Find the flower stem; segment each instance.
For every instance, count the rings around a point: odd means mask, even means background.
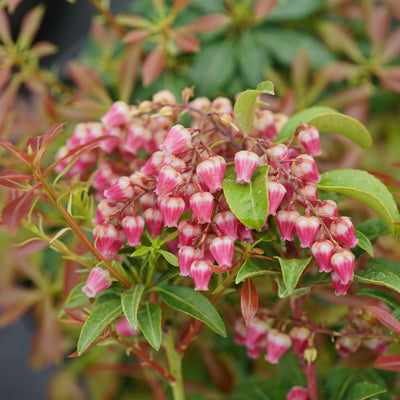
[[[178,353],[175,348],[174,337],[172,329],[169,329],[167,332],[164,343],[165,347],[170,370],[171,375],[176,379],[175,383],[171,383],[171,386],[174,400],[184,400],[185,398],[183,382],[182,371],[182,361],[181,357]]]

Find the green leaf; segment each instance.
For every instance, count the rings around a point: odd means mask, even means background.
[[[249,278],[261,275],[270,274],[277,274],[280,272],[276,268],[277,264],[272,261],[258,258],[248,258],[241,268],[237,274],[236,278],[235,283],[238,284],[243,281],[247,278]]]
[[[94,342],[107,326],[109,324],[114,320],[121,315],[122,312],[121,301],[119,297],[114,295],[102,296],[95,300],[91,313],[82,328],[78,342],[77,348],[78,352],[79,356]]]
[[[288,294],[290,294],[295,288],[303,272],[311,260],[311,258],[303,259],[285,259],[278,257],[274,257],[277,258],[281,266],[284,284]]]
[[[286,288],[285,284],[279,279],[275,277],[275,282],[277,283],[278,287],[278,296],[281,298],[285,298],[290,296],[294,298],[301,297],[311,292],[311,287],[305,287],[294,289],[290,291]]]
[[[380,268],[374,267],[368,269],[355,272],[354,276],[354,280],[357,282],[379,285],[380,286],[384,286],[393,290],[400,293],[400,276],[392,272]]]
[[[311,107],[292,116],[282,128],[276,140],[279,143],[285,142],[294,135],[296,129],[300,123],[306,123],[315,127],[322,133],[338,133],[352,140],[363,148],[369,148],[372,144],[372,140],[368,131],[360,122],[353,118],[338,112],[328,107]]]
[[[396,274],[400,274],[400,263],[389,259],[381,258],[372,258],[367,261],[367,264],[371,267],[375,267],[389,271],[390,271]]]
[[[169,252],[163,250],[159,250],[159,251],[168,263],[174,266],[179,266],[177,257],[173,254]]]
[[[355,384],[351,389],[349,393],[346,398],[346,400],[362,400],[367,399],[373,396],[386,392],[386,389],[382,388],[382,387],[370,382],[362,382]]]
[[[131,257],[138,257],[144,255],[148,253],[152,250],[152,247],[146,246],[141,246],[141,247],[133,252],[130,256]]]
[[[379,237],[384,236],[390,234],[390,232],[385,222],[380,219],[372,219],[363,222],[357,226],[357,230],[363,233],[372,243],[376,241]]]
[[[322,190],[340,193],[360,201],[368,206],[374,211],[383,219],[393,235],[398,232],[398,227],[392,224],[400,221],[400,215],[392,195],[386,186],[379,180],[370,174],[364,171],[352,169],[345,169],[343,170],[334,170],[323,173],[320,182],[317,187]]]
[[[75,308],[88,303],[90,301],[89,300],[85,293],[82,292],[82,289],[86,282],[81,282],[72,289],[67,298],[65,301],[64,306],[70,308]]]
[[[142,284],[138,284],[124,292],[121,298],[121,302],[123,311],[127,319],[134,329],[137,329],[137,314],[141,298],[144,291],[145,286]]]
[[[149,343],[154,349],[158,351],[161,345],[161,341],[162,337],[161,332],[161,309],[159,305],[151,302],[147,302],[140,308],[137,315],[139,323],[141,329],[143,334]]]
[[[254,229],[261,229],[264,225],[268,216],[268,198],[267,181],[269,166],[265,165],[256,169],[249,184],[241,184],[236,182],[236,174],[230,176],[224,179],[223,184],[223,188],[226,199],[231,210],[238,219],[245,225]]]
[[[386,291],[380,290],[373,288],[368,287],[364,287],[357,291],[356,295],[359,295],[366,296],[378,299],[384,302],[392,308],[395,309],[399,307],[400,307],[400,303],[399,302],[396,298]]]
[[[216,309],[214,307],[206,297],[190,288],[182,286],[163,285],[156,288],[162,300],[170,307],[178,311],[180,311],[193,317],[203,322],[221,336],[226,337],[226,332],[224,324]]]
[[[255,114],[256,108],[257,99],[260,94],[274,94],[274,88],[272,82],[268,81],[264,81],[258,85],[256,90],[247,90],[241,93],[237,99],[234,108],[235,120],[240,127],[245,137],[248,135],[253,123]]]
[[[372,257],[374,256],[374,252],[373,247],[369,239],[361,232],[357,230],[355,230],[355,234],[356,238],[360,241],[357,244],[358,248],[359,247],[365,251]]]
[[[268,22],[274,21],[275,22],[285,22],[283,21],[302,19],[323,8],[324,4],[324,0],[296,0],[295,2],[291,1],[279,1],[277,5],[272,12],[268,17]]]

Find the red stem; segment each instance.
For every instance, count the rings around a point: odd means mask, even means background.
[[[309,400],[318,400],[318,391],[317,372],[315,360],[305,367],[305,373],[307,381],[307,385],[309,397]]]

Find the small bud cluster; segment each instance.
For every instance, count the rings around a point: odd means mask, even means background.
[[[311,332],[308,328],[304,327],[295,326],[287,333],[280,329],[273,327],[275,321],[271,318],[262,319],[256,316],[252,319],[246,328],[241,318],[237,320],[234,327],[235,335],[234,339],[237,344],[246,346],[248,358],[257,359],[265,348],[266,352],[264,359],[272,364],[277,364],[279,360],[291,347],[294,354],[303,358],[309,362],[307,354],[310,353],[310,349],[315,350],[311,342]]]
[[[197,98],[189,103],[178,104],[170,91],[156,93],[151,101],[145,101],[133,107],[119,101],[113,104],[101,121],[77,125],[65,148],[60,149],[57,157],[60,162],[57,168],[61,171],[74,156],[72,152],[94,143],[97,148],[85,153],[68,171],[66,175],[87,174],[91,166],[98,166],[92,177],[98,203],[94,224],[93,236],[96,246],[106,259],[114,259],[125,244],[131,247],[141,246],[144,231],[153,239],[167,233],[164,228],[177,229],[179,239],[167,243],[166,247],[177,255],[181,275],[192,277],[196,290],[206,290],[213,273],[225,272],[235,267],[239,254],[235,249],[243,243],[254,242],[254,232],[237,219],[227,203],[223,191],[223,183],[227,166],[233,166],[236,174],[236,183],[248,185],[258,167],[269,164],[268,182],[269,218],[275,218],[282,241],[291,242],[298,238],[301,248],[309,248],[321,271],[330,273],[336,295],[345,295],[353,279],[355,259],[350,249],[357,244],[351,219],[345,216],[339,216],[336,203],[331,200],[319,200],[316,185],[321,178],[314,156],[320,155],[319,134],[315,127],[300,124],[294,137],[286,144],[273,144],[286,118],[261,108],[257,108],[250,135],[244,139],[241,131],[231,125],[236,121],[230,99],[219,97],[212,102],[205,98]],[[192,122],[188,128],[178,123],[182,110],[190,115]],[[262,230],[269,229],[267,222]]]

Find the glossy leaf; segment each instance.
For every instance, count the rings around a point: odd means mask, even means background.
[[[346,400],[362,400],[367,399],[373,396],[386,392],[386,389],[382,388],[382,387],[370,382],[360,382],[356,384],[350,389],[350,391],[348,395],[347,394]]]
[[[332,170],[322,174],[320,183],[316,186],[321,190],[339,193],[353,198],[360,201],[368,206],[380,216],[394,235],[398,231],[398,227],[392,224],[400,221],[400,215],[392,195],[386,186],[376,178],[370,174],[364,171],[352,169],[347,169],[343,170]]]
[[[244,283],[242,287],[241,294],[241,309],[244,321],[246,326],[248,325],[255,315],[258,309],[258,296],[256,288],[250,278],[247,278]]]
[[[170,307],[178,311],[180,311],[193,317],[203,322],[221,336],[226,337],[226,332],[224,324],[216,309],[214,307],[206,297],[190,288],[181,286],[163,285],[157,288],[157,290],[162,300]]]
[[[356,271],[354,276],[354,280],[358,282],[373,284],[387,287],[400,293],[400,276],[392,272],[383,269],[378,267],[372,267],[374,268],[369,268],[365,270]]]
[[[154,349],[158,351],[161,345],[162,336],[161,333],[161,309],[159,305],[154,303],[147,302],[139,309],[138,314],[138,318],[139,324],[143,334],[149,343]]]
[[[240,221],[247,226],[254,229],[261,229],[264,225],[268,216],[268,198],[267,181],[269,166],[267,165],[256,169],[249,184],[241,184],[236,182],[236,174],[227,177],[223,182],[223,188],[226,199],[231,210]]]
[[[145,286],[142,284],[138,284],[125,291],[121,297],[121,302],[123,311],[127,319],[134,329],[137,329],[137,314],[139,306],[144,290]]]
[[[121,299],[117,296],[111,295],[109,296],[101,296],[94,302],[92,310],[81,331],[77,347],[78,355],[81,355],[102,333],[105,328],[114,320],[122,314]]]
[[[366,306],[365,308],[370,312],[383,324],[390,329],[394,331],[399,335],[400,335],[400,321],[392,315],[387,311],[382,308],[375,306]]]
[[[381,269],[392,272],[396,274],[400,274],[400,262],[397,262],[389,259],[381,258],[374,258],[367,260],[367,262],[368,266],[373,267],[377,267],[375,268]]]
[[[355,294],[358,295],[371,297],[382,301],[392,308],[395,309],[399,307],[400,307],[400,302],[392,295],[386,291],[368,287],[366,287],[358,290]]]
[[[355,234],[356,238],[360,241],[356,245],[365,251],[372,257],[374,257],[374,252],[373,247],[370,240],[369,240],[367,236],[366,236],[361,232],[357,230],[355,230]]]
[[[314,126],[322,133],[338,133],[350,139],[362,147],[367,148],[372,145],[372,140],[368,131],[360,122],[353,118],[338,112],[328,107],[311,107],[292,116],[282,128],[276,141],[280,143],[286,141],[293,136],[299,124],[304,123]]]
[[[280,264],[282,271],[283,281],[288,292],[288,293],[292,292],[295,288],[303,272],[311,260],[311,258],[303,259],[284,259],[276,256]]]
[[[248,135],[254,120],[255,113],[256,109],[256,105],[258,96],[262,94],[274,94],[274,87],[271,81],[266,81],[262,82],[258,85],[256,90],[247,90],[241,93],[237,99],[234,108],[235,120],[238,124],[242,131],[245,137]]]
[[[235,283],[238,284],[248,278],[249,278],[261,275],[270,274],[277,274],[279,273],[277,269],[277,263],[272,261],[258,258],[248,258],[238,272],[236,278]]]
[[[382,356],[381,356],[375,361],[374,366],[376,368],[385,370],[392,371],[400,372],[400,355],[384,355]]]

